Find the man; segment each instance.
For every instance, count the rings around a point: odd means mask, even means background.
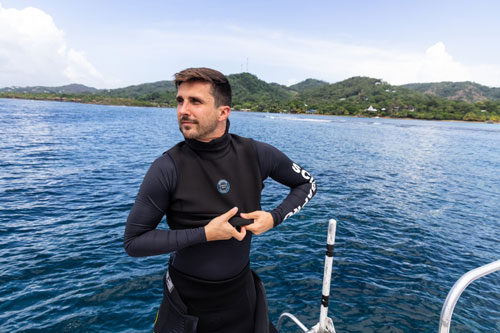
[[[264,289],[258,276],[249,269],[249,255],[252,236],[264,233],[299,211],[315,195],[316,185],[311,175],[277,149],[267,144],[228,133],[231,108],[231,87],[226,77],[218,71],[206,68],[190,68],[174,75],[177,89],[177,117],[180,129],[185,139],[153,162],[145,177],[128,218],[124,238],[124,247],[130,256],[148,256],[171,253],[168,271],[164,279],[164,298],[157,315],[154,332],[268,332],[273,326],[269,324]],[[267,176],[291,188],[290,193],[280,205],[270,212],[261,211],[260,198],[264,180]],[[169,230],[157,230],[157,226],[166,213]]]

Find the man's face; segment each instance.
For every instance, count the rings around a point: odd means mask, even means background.
[[[185,138],[206,142],[218,137],[216,131],[219,120],[220,109],[215,106],[215,101],[211,91],[211,84],[207,82],[193,81],[195,82],[184,82],[179,86],[176,98],[178,103],[177,108],[177,116],[179,127]]]

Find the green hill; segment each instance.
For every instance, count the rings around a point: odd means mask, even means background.
[[[474,103],[479,101],[494,100],[500,100],[500,88],[493,88],[467,81],[468,82],[450,82],[428,83],[416,83],[403,85],[402,87],[408,88],[425,94],[436,96],[452,100],[459,100]]]
[[[53,87],[36,86],[30,87],[9,87],[0,89],[0,92],[18,93],[25,94],[44,94],[42,93],[50,94],[48,93],[57,94],[75,94],[92,93],[96,93],[100,91],[95,88],[90,87],[80,84],[70,84],[68,85]]]
[[[271,84],[259,79],[255,75],[248,73],[241,73],[227,76],[231,85],[233,94],[233,107],[236,109],[251,109],[257,111],[271,110],[272,111],[277,110],[278,106],[288,102],[292,99],[294,92],[290,91],[287,87],[273,83]]]
[[[99,93],[107,95],[113,97],[136,98],[141,98],[155,93],[162,94],[169,92],[177,92],[173,81],[165,81],[167,80],[150,83],[146,83],[137,85],[128,86],[123,88],[104,90],[100,90]]]
[[[146,103],[151,103],[158,106],[171,106],[175,105],[176,88],[173,81],[159,81],[151,83],[146,83],[138,85],[134,85],[122,88],[106,90],[100,90],[98,94],[106,97],[115,98],[119,98],[134,99]]]
[[[370,107],[370,105],[386,115],[393,110],[412,109],[418,99],[428,99],[425,95],[411,90],[393,86],[379,79],[364,77],[354,77],[343,81],[331,84],[325,85],[299,93],[296,100],[305,103],[309,109],[315,109],[320,113],[344,115],[358,115],[365,114],[364,110]],[[302,111],[297,102],[295,104],[296,111]],[[385,112],[381,111],[385,108]]]
[[[296,84],[290,86],[289,89],[294,91],[301,92],[310,90],[327,85],[328,85],[328,82],[310,78],[307,79]]]
[[[354,77],[332,84],[320,80],[308,79],[289,87],[274,83],[268,83],[249,73],[228,75],[233,91],[233,109],[240,110],[299,113],[310,112],[321,114],[360,116],[378,116],[385,117],[448,120],[500,121],[500,89],[487,87],[471,82],[448,82],[395,86],[376,78],[362,77]],[[176,90],[172,81],[159,81],[115,89],[99,90],[81,85],[71,85],[60,87],[49,87],[5,88],[0,91],[0,97],[54,100],[102,104],[175,107]]]
[[[500,121],[500,101],[489,100],[472,103],[456,100],[450,100],[434,95],[427,94],[402,86],[393,86],[381,80],[367,77],[354,77],[343,81],[302,92],[296,96],[289,106],[291,112],[303,112],[307,109],[315,109],[317,113],[326,114],[363,116],[381,116],[386,117],[446,120]]]

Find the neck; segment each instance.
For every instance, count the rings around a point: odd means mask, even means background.
[[[196,151],[201,152],[212,152],[225,150],[231,140],[231,136],[228,132],[230,125],[229,120],[227,120],[227,124],[225,124],[225,129],[224,133],[220,136],[216,138],[215,137],[207,142],[199,140],[193,139],[185,139],[185,141],[189,147]]]
[[[227,126],[226,125],[226,121],[222,121],[217,124],[217,126],[212,135],[206,138],[200,139],[195,139],[198,141],[202,142],[207,143],[211,141],[219,138],[225,135]],[[227,122],[229,121],[228,119]]]

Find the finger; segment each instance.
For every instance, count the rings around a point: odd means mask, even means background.
[[[232,234],[233,237],[239,241],[241,241],[245,238],[246,234],[246,230],[245,227],[241,227],[240,232],[238,232],[236,228],[231,228],[233,229]]]
[[[258,215],[258,211],[253,211],[255,212],[244,213],[240,213],[240,216],[245,219],[253,219],[257,218],[259,214]]]
[[[238,207],[233,207],[233,208],[226,212],[227,213],[222,214],[222,217],[226,220],[228,220],[236,214],[238,210]]]
[[[254,224],[247,225],[246,227],[247,231],[249,231],[253,233],[254,234],[256,234],[258,231],[257,226],[254,222]]]

